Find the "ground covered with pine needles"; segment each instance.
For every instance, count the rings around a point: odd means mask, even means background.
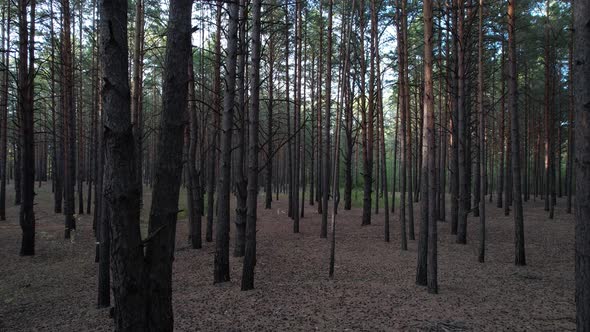
[[[414,285],[418,240],[409,241],[409,251],[400,251],[398,212],[391,219],[392,240],[388,244],[383,241],[384,211],[373,217],[373,225],[360,227],[362,209],[341,210],[337,222],[335,279],[328,279],[329,240],[319,238],[321,218],[315,206],[306,206],[300,234],[292,234],[292,223],[286,214],[285,199],[274,202],[271,211],[259,206],[258,243],[255,290],[247,292],[240,291],[242,259],[231,257],[231,282],[213,286],[213,266],[214,244],[205,242],[202,250],[191,250],[187,241],[188,228],[186,220],[179,220],[173,282],[173,296],[176,331],[283,331],[287,330],[352,331],[484,331],[566,331],[575,329],[574,276],[574,217],[565,213],[565,200],[558,199],[555,219],[549,220],[540,199],[525,203],[525,222],[527,267],[514,267],[513,220],[492,204],[488,206],[486,263],[477,263],[478,219],[470,216],[468,223],[468,245],[456,245],[448,222],[439,222],[439,295],[428,294],[425,288]],[[18,222],[18,208],[13,206],[13,196],[8,195],[7,221],[0,223],[0,331],[110,331],[114,327],[108,309],[96,309],[97,265],[94,261],[94,241],[91,216],[80,214],[74,242],[63,240],[63,216],[53,214],[50,185],[43,184],[36,197],[36,257],[18,257],[21,231]],[[418,235],[419,208],[416,203],[416,239]]]

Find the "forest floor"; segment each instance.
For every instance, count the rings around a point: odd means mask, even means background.
[[[565,200],[558,200],[555,219],[549,220],[540,199],[524,203],[527,267],[514,266],[513,220],[493,205],[488,205],[486,263],[477,263],[478,218],[468,217],[468,245],[456,245],[448,222],[439,222],[438,268],[439,294],[434,296],[415,284],[417,240],[409,242],[409,251],[400,251],[398,213],[391,218],[392,239],[390,243],[383,242],[384,214],[374,215],[372,225],[360,227],[362,209],[341,210],[337,222],[335,279],[328,280],[329,240],[319,238],[321,218],[313,207],[306,204],[299,235],[292,232],[292,223],[286,215],[286,200],[274,201],[271,211],[259,206],[257,262],[254,291],[240,292],[242,258],[231,258],[231,282],[213,286],[214,243],[205,242],[202,250],[191,250],[187,243],[187,221],[179,220],[173,278],[173,297],[176,331],[284,331],[288,330],[351,331],[501,331],[566,331],[575,329],[574,276],[574,217],[565,213]],[[36,197],[36,257],[18,257],[21,231],[18,222],[18,208],[13,206],[13,198],[9,193],[7,222],[0,222],[0,331],[109,331],[114,327],[108,309],[96,309],[97,265],[94,261],[94,242],[91,216],[80,214],[74,241],[63,241],[63,216],[53,214],[50,185],[44,184]],[[417,222],[420,208],[415,204]]]

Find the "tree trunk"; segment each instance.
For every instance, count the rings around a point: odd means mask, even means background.
[[[10,77],[8,68],[9,60],[9,52],[5,52],[2,57],[2,62],[5,67],[2,78],[2,85],[0,88],[0,220],[5,220],[6,198],[7,170],[7,147],[8,99],[9,77]],[[9,18],[11,12],[9,3],[7,3],[5,8],[3,11],[3,21],[2,25],[3,29],[2,34],[2,42],[0,46],[6,50],[10,44],[10,22]],[[52,55],[52,69],[53,67],[54,60]],[[55,128],[53,137],[55,142]],[[53,49],[53,37],[52,39],[52,51]],[[52,88],[53,86],[53,79],[52,81]],[[54,100],[52,96],[52,101]]]
[[[241,121],[239,135],[236,181],[237,200],[236,215],[236,233],[234,253],[234,257],[243,257],[245,249],[245,232],[247,216],[247,179],[244,173],[244,163],[246,154],[247,132],[246,91],[246,85],[245,70],[247,54],[246,33],[246,19],[245,0],[240,0],[239,13],[239,41],[238,70],[238,81],[237,85],[238,97],[238,109]],[[273,98],[272,93],[270,95],[271,104]],[[269,105],[269,112],[271,112],[272,105]],[[272,122],[269,114],[269,121]]]
[[[191,53],[191,0],[171,0],[170,4],[163,80],[162,113],[158,143],[151,208],[149,220],[149,238],[146,249],[146,261],[149,263],[146,270],[147,290],[149,302],[147,315],[149,331],[173,331],[172,296],[172,265],[174,258],[175,238],[179,196],[183,163],[183,154],[184,128],[187,121],[188,63]]]
[[[143,55],[144,33],[144,15],[143,0],[135,0],[136,4],[135,23],[133,62],[133,71],[131,109],[132,122],[138,160],[137,165],[137,181],[139,182],[140,196],[140,202],[143,202],[143,183],[142,179],[143,167],[143,155],[142,151],[143,133],[142,117],[143,113]]]
[[[407,0],[398,0],[397,4],[398,10],[398,21],[396,25],[398,39],[400,44],[398,47],[398,53],[400,61],[399,68],[399,76],[398,93],[400,100],[400,107],[397,112],[402,114],[400,115],[401,131],[401,156],[400,175],[399,175],[401,184],[400,201],[400,234],[401,240],[400,242],[402,250],[407,250],[406,223],[406,195],[407,173],[406,169],[408,166],[407,132],[406,105],[406,100],[405,87],[406,83],[405,78],[405,72],[407,68],[405,61],[405,53],[406,49],[404,35],[404,24],[403,20],[404,10]]]
[[[214,89],[213,97],[214,101],[213,132],[210,136],[208,173],[207,182],[207,214],[206,241],[210,243],[213,239],[213,225],[215,201],[215,182],[217,178],[217,150],[219,138],[219,133],[220,115],[222,111],[221,100],[221,29],[222,1],[218,0],[216,2],[217,9],[216,12],[216,31],[215,44]]]
[[[526,265],[524,239],[524,229],[522,203],[521,188],[520,151],[519,122],[517,109],[518,105],[517,84],[516,44],[515,27],[515,4],[516,0],[508,0],[508,55],[509,59],[508,76],[508,105],[511,116],[511,125],[512,161],[512,178],[513,198],[515,230],[515,265]]]
[[[259,123],[259,93],[260,71],[261,37],[261,0],[253,0],[252,5],[252,33],[251,37],[252,43],[251,64],[252,68],[251,72],[251,82],[249,124],[249,157],[248,180],[247,216],[246,235],[246,242],[241,287],[242,291],[254,289],[254,270],[256,263],[256,230],[257,208],[258,180],[258,165],[259,135],[258,131]]]
[[[63,79],[62,83],[63,95],[63,107],[62,107],[64,122],[64,160],[65,164],[64,168],[65,192],[64,212],[65,218],[65,231],[64,235],[66,239],[70,238],[71,231],[76,229],[76,221],[74,216],[75,210],[75,193],[76,172],[76,156],[75,113],[73,93],[73,73],[72,52],[70,26],[70,4],[69,0],[62,0],[62,18],[63,22],[62,43]]]
[[[484,0],[479,0],[479,31],[478,54],[478,96],[479,130],[479,163],[480,187],[479,214],[480,223],[479,238],[479,248],[478,261],[482,263],[485,261],[486,217],[485,208],[485,193],[486,173],[486,168],[485,153],[486,149],[485,144],[485,125],[484,100],[484,68],[483,64],[484,48],[483,16]]]
[[[272,201],[272,183],[273,175],[272,171],[273,165],[273,155],[274,151],[273,142],[273,124],[274,90],[274,72],[275,50],[275,39],[271,37],[269,41],[269,70],[268,91],[269,99],[267,103],[268,113],[267,125],[268,145],[265,179],[265,209],[271,209]],[[238,167],[243,169],[243,157],[242,162]]]
[[[424,85],[422,119],[423,137],[421,170],[422,174],[421,179],[421,213],[420,234],[418,248],[418,259],[416,279],[417,284],[427,286],[430,293],[438,293],[437,275],[436,218],[435,212],[436,198],[436,168],[434,99],[433,76],[433,23],[432,0],[425,0],[423,4],[424,18]]]
[[[190,53],[188,66],[189,84],[188,91],[189,105],[188,109],[189,115],[189,130],[188,165],[188,178],[187,200],[189,219],[189,237],[192,249],[202,249],[202,238],[201,234],[202,226],[202,211],[198,198],[201,194],[200,175],[196,168],[197,164],[198,134],[198,121],[195,92],[195,77],[194,73],[192,52]],[[142,184],[141,176],[139,180]]]
[[[302,55],[302,45],[303,41],[302,34],[302,28],[303,24],[302,19],[302,2],[296,2],[295,37],[295,62],[295,75],[294,79],[295,83],[294,92],[294,147],[293,200],[292,212],[293,214],[293,233],[299,233],[300,209],[299,211],[300,195],[301,163],[302,150],[301,152],[301,133],[300,129],[301,105]]]
[[[458,222],[459,195],[459,181],[458,160],[459,156],[458,115],[458,62],[459,56],[458,41],[453,32],[453,42],[452,47],[453,51],[452,70],[452,75],[450,92],[451,110],[451,122],[452,126],[451,135],[451,170],[451,235],[457,235]],[[454,32],[458,29],[458,10],[454,5],[448,4],[452,7],[450,9],[453,14],[452,23]]]
[[[424,22],[425,26],[424,37],[425,41],[424,58],[424,120],[426,147],[424,149],[425,155],[423,167],[427,169],[422,180],[422,181],[428,184],[422,187],[427,189],[422,192],[422,200],[428,202],[428,212],[427,259],[427,282],[428,292],[434,294],[438,293],[437,264],[437,217],[435,213],[436,197],[436,158],[435,135],[434,95],[433,82],[433,25],[432,0],[425,0],[423,5],[424,11]]]
[[[27,1],[19,0],[18,4],[19,16],[19,54],[20,60],[18,69],[18,103],[20,110],[20,134],[22,154],[20,168],[22,176],[22,203],[20,207],[20,224],[22,231],[22,236],[20,256],[31,256],[35,254],[35,230],[34,201],[35,162],[34,149],[34,77],[35,73],[34,64],[35,7],[35,0],[30,1],[30,27],[27,18]]]
[[[587,21],[590,16],[590,4],[586,1],[574,1],[573,7],[574,17],[574,65],[573,69],[574,99],[574,104],[576,116],[575,121],[575,154],[576,194],[575,199],[576,233],[575,237],[576,249],[575,261],[576,269],[576,306],[577,312],[576,325],[578,331],[590,331],[590,189],[588,185],[590,178],[590,84],[588,80],[590,76],[590,26]]]
[[[110,231],[113,236],[110,247],[113,284],[115,331],[146,331],[146,313],[142,280],[143,276],[143,250],[139,226],[140,218],[139,192],[135,178],[136,166],[135,149],[131,124],[130,108],[130,92],[128,78],[127,1],[99,0],[100,21],[99,32],[100,41],[99,48],[101,71],[101,98],[104,109],[104,144],[105,150],[103,213],[100,223],[101,227],[106,227],[106,220],[110,221]]]
[[[322,209],[324,213],[322,214],[320,238],[327,238],[328,201],[330,192],[329,188],[330,180],[330,167],[331,137],[330,129],[331,117],[331,98],[332,64],[332,42],[333,20],[333,1],[329,0],[328,19],[328,30],[326,74],[325,112],[324,127],[324,139],[323,146],[324,150],[323,155],[323,166],[322,189],[323,193],[322,200]],[[333,192],[333,199],[336,200],[335,192]]]
[[[574,163],[574,133],[575,129],[574,114],[574,89],[575,89],[573,72],[574,64],[573,65],[574,41],[575,33],[572,33],[569,46],[569,57],[568,62],[569,82],[568,91],[569,89],[568,102],[569,109],[568,112],[568,152],[567,159],[566,182],[566,194],[567,196],[566,211],[569,215],[572,210],[573,179]],[[573,25],[572,30],[573,32]]]
[[[465,100],[465,59],[464,16],[463,1],[457,0],[458,8],[458,29],[457,33],[458,37],[458,98],[458,165],[459,191],[459,197],[457,237],[456,242],[460,244],[466,244],[467,240],[467,202],[469,199],[468,195],[467,170],[467,151],[466,114],[465,109],[466,105]]]
[[[234,102],[236,91],[236,69],[238,38],[238,0],[234,0],[229,3],[229,9],[227,46],[226,71],[224,81],[226,82],[225,86],[222,125],[222,132],[220,144],[221,164],[219,181],[217,221],[215,243],[214,278],[214,283],[226,282],[230,280],[229,261],[230,202],[230,185],[232,137],[233,130]]]
[[[505,124],[505,112],[506,114],[505,105],[505,81],[506,76],[505,57],[504,43],[502,40],[501,63],[501,81],[500,114],[500,130],[499,128],[500,144],[499,149],[500,149],[497,192],[496,201],[496,208],[502,208],[503,206],[504,179],[505,165],[505,139],[506,135]]]

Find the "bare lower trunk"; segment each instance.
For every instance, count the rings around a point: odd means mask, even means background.
[[[517,78],[515,22],[515,0],[509,0],[508,7],[508,31],[509,35],[508,48],[509,63],[508,78],[508,86],[509,100],[508,105],[511,116],[512,166],[512,175],[513,179],[512,183],[515,230],[515,265],[526,265],[525,255],[524,234],[524,228],[522,204],[521,185],[520,152],[518,110]]]
[[[253,0],[252,5],[252,47],[251,60],[252,58],[250,105],[249,122],[249,156],[248,179],[247,217],[246,236],[246,243],[241,286],[242,291],[254,289],[254,270],[256,263],[256,230],[257,208],[258,180],[258,152],[259,148],[258,144],[259,140],[258,134],[259,120],[259,88],[260,74],[261,34],[261,0]]]
[[[576,325],[578,331],[590,331],[590,188],[588,184],[590,180],[590,83],[588,79],[590,75],[590,26],[587,21],[590,16],[590,4],[586,1],[574,1],[574,65],[574,104],[576,116],[575,121],[576,130],[575,135],[575,159],[576,189],[575,204],[576,226],[575,238],[576,252],[575,258],[576,280],[576,306],[577,312]]]
[[[163,81],[162,106],[162,114],[160,122],[151,208],[149,219],[149,238],[146,248],[146,283],[145,289],[149,300],[147,308],[148,331],[173,331],[172,294],[172,264],[174,260],[174,254],[179,195],[183,165],[184,128],[187,121],[188,63],[191,53],[191,0],[171,0],[170,4]]]

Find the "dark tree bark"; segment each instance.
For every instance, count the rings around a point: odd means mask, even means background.
[[[328,202],[330,194],[329,186],[330,182],[330,163],[331,141],[330,124],[331,120],[331,98],[332,64],[332,43],[333,21],[333,1],[329,0],[328,19],[327,61],[326,62],[326,79],[325,108],[323,154],[323,166],[322,189],[323,193],[322,200],[323,211],[321,223],[321,229],[320,238],[326,238],[327,236]],[[332,192],[333,198],[336,201],[336,192]]]
[[[569,108],[568,113],[568,148],[566,176],[566,193],[567,197],[566,212],[571,214],[572,210],[573,178],[574,165],[574,137],[575,125],[574,118],[575,114],[574,89],[575,89],[573,71],[574,66],[573,62],[574,44],[574,39],[575,33],[572,33],[569,48],[569,57],[568,61],[569,73],[569,84],[568,91],[569,89],[568,104]],[[572,30],[573,32],[573,25]]]
[[[9,52],[5,52],[2,57],[2,62],[5,69],[2,76],[2,85],[0,88],[0,220],[5,220],[6,198],[7,170],[7,146],[8,100],[9,74],[8,66],[9,60]],[[10,4],[8,1],[3,11],[3,21],[2,25],[3,29],[2,34],[2,43],[0,46],[6,50],[10,44],[10,20],[5,18],[10,18]],[[54,63],[52,56],[52,64]]]
[[[35,73],[34,64],[35,9],[35,0],[29,1],[19,0],[18,4],[19,22],[19,47],[18,88],[17,93],[20,122],[20,141],[22,157],[19,171],[22,175],[22,203],[20,207],[20,224],[22,232],[20,256],[31,256],[35,254],[35,237],[34,192],[35,170],[34,141],[34,77]],[[30,25],[27,19],[27,4],[30,4]]]
[[[374,142],[374,131],[375,95],[375,87],[376,75],[375,60],[376,53],[374,42],[371,46],[370,55],[369,85],[368,98],[368,112],[364,120],[363,126],[365,133],[364,137],[366,141],[364,150],[363,169],[364,186],[363,201],[363,210],[362,225],[371,225],[371,207],[372,201],[371,197],[373,190],[373,170],[374,154],[373,150]],[[371,41],[373,42],[377,37],[377,29],[376,14],[373,9],[371,12]],[[371,6],[374,6],[373,0],[371,0]],[[363,94],[362,99],[366,98]],[[378,201],[378,196],[375,200]]]
[[[423,2],[424,22],[424,89],[423,100],[424,108],[422,117],[424,129],[423,134],[425,143],[422,147],[422,173],[421,186],[422,184],[420,235],[419,235],[416,284],[425,286],[428,285],[429,292],[434,293],[438,293],[438,288],[436,274],[436,228],[430,223],[436,224],[436,219],[434,211],[436,197],[435,178],[435,142],[434,109],[434,94],[432,72],[433,74],[433,25],[432,0],[426,0]],[[434,264],[434,271],[429,267],[430,263]],[[430,248],[431,241],[435,248]],[[430,272],[434,272],[434,276],[430,276]],[[434,234],[430,234],[431,229],[435,232]]]
[[[424,37],[425,41],[424,56],[424,109],[425,121],[424,119],[426,147],[424,150],[426,156],[425,161],[427,172],[424,172],[424,177],[421,181],[429,183],[422,188],[427,188],[422,194],[422,200],[427,200],[428,204],[428,208],[427,265],[427,282],[428,292],[434,294],[438,293],[438,286],[437,271],[438,267],[437,256],[437,217],[435,213],[436,197],[436,158],[435,135],[434,95],[433,80],[433,17],[432,0],[424,0],[424,20],[425,28]]]
[[[341,131],[342,109],[341,105],[337,109],[335,135],[335,146],[332,167],[332,192],[336,197],[336,192],[338,191],[339,181],[339,160],[340,148],[339,150]],[[331,242],[330,251],[329,274],[329,278],[333,279],[334,274],[335,260],[336,226],[336,218],[338,201],[334,196],[331,212]],[[332,26],[333,0],[329,0],[329,24],[328,45],[329,49],[328,54],[328,72],[330,72],[331,64],[332,35]],[[374,11],[374,1],[372,1],[372,11]],[[354,0],[351,2],[354,9]]]
[[[458,120],[458,61],[459,57],[458,46],[458,41],[453,32],[452,53],[452,64],[451,68],[452,74],[450,86],[450,97],[451,123],[452,127],[451,132],[451,136],[452,142],[451,146],[450,169],[451,209],[451,234],[456,236],[458,227],[459,189],[458,155],[459,151]],[[449,4],[451,6],[453,31],[456,31],[458,27],[458,12],[456,6]]]
[[[251,42],[252,46],[251,61],[251,83],[249,123],[249,156],[248,179],[247,219],[246,232],[246,242],[241,287],[242,291],[254,289],[254,270],[256,263],[256,230],[257,208],[258,182],[258,163],[259,139],[258,135],[259,119],[259,95],[261,40],[261,0],[253,0],[252,5],[252,29]]]
[[[209,158],[207,185],[207,214],[206,237],[207,242],[213,241],[213,225],[215,201],[215,194],[216,188],[215,184],[217,177],[217,152],[219,136],[220,115],[222,111],[221,98],[221,29],[222,1],[218,0],[216,2],[217,9],[216,12],[216,25],[215,50],[214,81],[213,93],[214,105],[213,127],[210,135]]]
[[[498,182],[496,200],[496,208],[503,208],[504,175],[505,168],[504,164],[505,158],[505,135],[505,112],[506,114],[505,105],[505,81],[506,75],[505,60],[504,42],[502,42],[501,63],[501,80],[500,115],[500,126],[499,130],[500,140],[500,147],[499,145],[500,153],[499,159]]]
[[[552,120],[553,109],[552,98],[551,98],[553,78],[551,53],[549,19],[549,7],[547,7],[546,25],[544,31],[545,36],[544,53],[545,80],[544,89],[544,117],[545,139],[545,167],[544,182],[545,186],[544,197],[544,207],[545,211],[550,211],[551,178],[552,174],[553,158],[553,129],[554,125]]]
[[[353,182],[352,171],[354,143],[353,128],[353,119],[352,96],[346,96],[347,100],[344,111],[345,130],[344,130],[346,138],[344,158],[344,170],[345,176],[344,191],[344,210],[350,210],[352,207],[352,190]],[[348,50],[345,55],[347,62],[347,67],[350,67],[349,62],[349,54]],[[350,37],[350,32],[352,28],[352,19],[351,17],[348,28]],[[348,49],[350,42],[350,38],[345,41]],[[349,87],[349,81],[346,79],[345,85]],[[350,92],[347,87],[347,93],[351,93]],[[354,11],[354,6],[352,6],[352,10]],[[345,72],[349,71],[345,68]]]
[[[188,187],[187,194],[187,199],[189,222],[189,238],[192,249],[202,249],[202,238],[201,234],[202,228],[202,214],[201,205],[198,198],[201,194],[201,188],[200,175],[197,169],[198,129],[198,119],[195,95],[195,78],[193,64],[192,52],[190,53],[188,69],[189,81],[188,93],[189,103],[188,109],[189,115],[189,140],[187,165],[188,169],[187,176]]]
[[[294,185],[293,178],[293,149],[294,149],[291,135],[292,125],[291,127],[290,104],[290,97],[289,90],[290,92],[289,57],[290,44],[289,27],[289,2],[285,0],[285,70],[286,82],[285,86],[286,102],[286,120],[288,142],[287,143],[287,167],[288,201],[288,211],[287,213],[290,218],[293,218],[293,189]]]
[[[85,147],[85,136],[83,122],[84,113],[83,82],[83,51],[82,53],[83,27],[82,23],[83,19],[82,8],[81,2],[78,4],[79,10],[78,27],[79,43],[77,46],[79,47],[78,64],[78,78],[76,83],[78,89],[76,98],[77,100],[77,107],[76,111],[78,115],[76,118],[77,119],[75,135],[77,135],[78,145],[77,143],[76,166],[76,176],[78,212],[80,215],[84,214],[84,208],[83,185],[87,177],[85,173],[85,155],[84,151]]]
[[[399,73],[400,81],[398,85],[398,92],[400,100],[400,107],[397,112],[401,114],[400,118],[401,126],[401,155],[400,180],[401,184],[400,203],[400,234],[401,240],[400,242],[402,250],[407,250],[406,223],[406,192],[408,159],[407,136],[407,129],[408,123],[407,118],[406,105],[407,101],[405,92],[406,80],[405,81],[407,67],[405,53],[407,49],[405,45],[404,18],[404,9],[408,0],[398,0],[398,11],[396,28],[399,42],[398,51],[400,61],[399,68]]]
[[[222,132],[220,144],[221,156],[221,165],[219,181],[217,221],[215,243],[214,278],[214,283],[218,283],[225,282],[230,280],[229,262],[229,242],[230,220],[230,187],[232,136],[233,131],[234,101],[236,93],[236,70],[238,39],[238,0],[229,2],[229,9],[227,45],[226,70],[224,81],[226,82],[225,86],[223,110],[222,125]]]
[[[383,112],[383,89],[381,77],[380,57],[379,48],[379,38],[375,38],[374,45],[376,54],[377,80],[377,88],[376,101],[378,124],[380,137],[379,142],[380,140],[381,168],[381,174],[384,202],[384,238],[385,242],[390,242],[390,218],[388,185],[386,151],[384,117]],[[372,15],[376,16],[374,24],[377,25],[377,11],[374,7],[376,6],[373,1]]]
[[[99,264],[98,271],[98,293],[97,306],[100,308],[105,308],[110,306],[111,294],[110,278],[111,280],[110,251],[111,242],[110,235],[111,225],[109,220],[110,214],[107,203],[104,203],[104,171],[105,167],[104,163],[105,153],[104,135],[103,130],[98,130],[96,148],[97,152],[96,165],[96,183],[95,190],[94,223],[96,226],[96,238],[97,242],[96,249],[96,255]],[[101,111],[97,121],[97,128],[104,128],[104,112]],[[101,89],[99,85],[97,98],[101,98]],[[101,109],[102,101],[99,101],[97,106]]]
[[[466,90],[465,85],[466,78],[465,71],[465,57],[464,18],[464,6],[463,1],[457,0],[458,10],[458,65],[458,122],[458,159],[459,197],[457,237],[456,242],[460,244],[466,244],[467,230],[467,203],[469,200],[468,194],[467,169],[468,165],[467,154],[467,141],[466,109],[465,94]]]
[[[144,33],[144,13],[143,0],[135,0],[135,20],[134,25],[135,29],[133,45],[134,45],[133,58],[133,66],[131,110],[132,122],[138,160],[137,165],[137,181],[139,182],[140,194],[140,202],[143,202],[143,183],[142,179],[143,169],[143,126],[142,122],[143,114],[143,55]]]
[[[268,143],[268,148],[265,177],[265,209],[271,209],[272,201],[272,188],[273,172],[272,174],[274,149],[273,144],[273,125],[274,91],[274,73],[275,51],[275,38],[271,37],[269,40],[269,70],[268,91],[269,99],[267,103],[268,113],[267,125]],[[240,167],[244,168],[240,165]]]
[[[480,221],[479,240],[479,248],[478,261],[483,263],[485,259],[486,220],[485,205],[486,162],[485,133],[485,118],[483,101],[484,103],[484,72],[483,61],[484,51],[483,47],[484,39],[483,16],[484,0],[479,0],[479,30],[478,53],[478,96],[479,130],[479,166],[480,184],[479,217]]]
[[[76,229],[76,221],[74,216],[75,210],[75,186],[76,156],[75,113],[73,91],[73,69],[70,24],[70,4],[69,0],[61,0],[62,6],[62,25],[63,29],[62,36],[62,85],[63,103],[62,108],[64,123],[64,154],[63,158],[64,162],[64,203],[65,231],[64,235],[66,239],[70,238],[71,231]]]
[[[578,331],[590,331],[590,189],[588,185],[590,179],[590,83],[588,79],[590,75],[590,26],[587,21],[590,16],[590,4],[586,1],[574,1],[573,7],[574,17],[574,41],[573,72],[575,119],[575,154],[576,194],[575,199],[576,233],[575,237],[576,249],[575,261],[576,271],[576,306],[577,312],[576,325]]]
[[[323,2],[319,1],[319,9],[320,15],[318,16],[319,26],[319,53],[317,77],[317,96],[316,115],[317,119],[316,123],[317,145],[316,149],[317,157],[317,172],[316,190],[317,212],[321,215],[323,211],[322,192],[323,179],[322,181],[323,169],[323,154],[322,121],[322,111],[323,99],[322,101],[323,69],[324,48],[323,39],[324,31],[323,8]],[[323,227],[320,232],[320,236],[321,238],[323,233]],[[286,75],[288,79],[288,69]],[[327,224],[326,226],[326,236],[327,234]]]
[[[293,201],[292,205],[293,229],[293,233],[299,233],[300,212],[299,208],[300,198],[301,160],[302,153],[301,148],[301,133],[300,129],[301,105],[302,56],[302,42],[303,44],[302,29],[303,24],[302,19],[302,2],[298,1],[296,4],[295,37],[295,58],[294,97],[294,159],[293,182]]]
[[[63,163],[64,159],[63,150],[63,109],[56,107],[56,94],[57,94],[55,86],[56,79],[55,74],[59,67],[56,64],[56,56],[55,54],[57,41],[55,34],[53,21],[54,19],[53,0],[50,0],[50,12],[51,22],[50,27],[51,49],[51,87],[52,95],[51,100],[52,106],[53,138],[53,173],[52,175],[54,183],[54,213],[62,213],[63,185]]]
[[[127,6],[127,1],[99,0],[100,21],[99,32],[100,41],[99,45],[101,86],[101,98],[105,113],[103,131],[105,151],[103,213],[99,227],[106,227],[106,220],[110,221],[110,233],[113,234],[110,247],[113,284],[115,331],[146,331],[146,316],[142,281],[143,275],[143,250],[139,226],[140,216],[139,191],[135,177],[136,167],[135,148],[131,124],[130,107],[130,93],[128,75]],[[102,242],[102,249],[106,243]]]
[[[188,63],[191,53],[191,16],[192,0],[171,0],[170,5],[163,79],[162,112],[158,142],[152,199],[149,221],[149,240],[147,241],[146,256],[147,267],[146,276],[148,284],[146,289],[149,301],[147,315],[149,331],[173,331],[172,294],[172,265],[174,258],[175,238],[179,196],[183,163],[184,128],[187,122]]]
[[[241,121],[239,135],[238,151],[236,171],[236,189],[237,193],[236,220],[236,232],[234,252],[234,257],[243,257],[245,249],[245,231],[247,219],[247,178],[244,172],[244,164],[247,151],[247,131],[246,92],[246,83],[245,70],[247,54],[246,31],[246,11],[245,0],[240,0],[239,13],[239,40],[238,45],[239,49],[239,53],[237,61],[237,76],[238,110]],[[270,97],[272,103],[272,93]]]
[[[519,128],[517,82],[517,77],[515,23],[515,4],[516,0],[508,0],[508,56],[509,60],[508,67],[508,105],[511,116],[511,128],[512,158],[511,159],[513,183],[512,182],[515,231],[515,265],[526,265],[525,255],[524,230],[521,188],[521,182]]]

